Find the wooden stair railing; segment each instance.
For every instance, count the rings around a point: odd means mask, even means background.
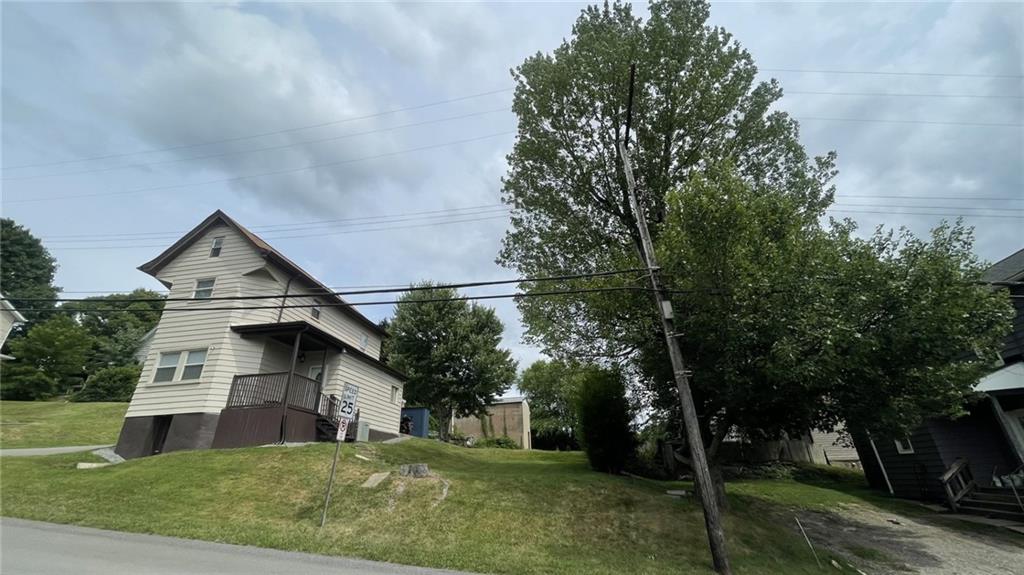
[[[949,468],[939,479],[945,491],[951,509],[956,513],[959,509],[959,502],[973,491],[977,485],[970,470],[969,465],[967,460],[961,458],[956,460]]]

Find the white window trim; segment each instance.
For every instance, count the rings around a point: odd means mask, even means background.
[[[911,439],[909,436],[902,439],[894,440],[895,446],[898,454],[904,455],[905,454],[914,454],[915,452]]]
[[[195,280],[193,288],[192,299],[195,300],[205,300],[213,297],[216,287],[216,277],[207,277],[201,278]],[[204,298],[200,298],[196,295],[200,290],[199,283],[204,281],[209,281],[213,282],[209,288],[201,288],[204,290],[209,289],[210,293],[208,297]]]
[[[396,385],[391,385],[391,404],[399,404],[401,397],[401,388]]]
[[[186,365],[201,365],[199,364],[186,364],[189,353],[202,351],[206,353],[204,362],[201,364],[205,373],[205,366],[209,359],[209,348],[194,348],[183,350],[171,350],[164,352],[158,352],[157,358],[150,382],[153,385],[171,385],[181,383],[193,383],[201,381],[202,377],[190,379],[182,379]],[[177,363],[174,367],[174,373],[171,379],[166,381],[156,381],[157,370],[160,369],[160,360],[166,355],[172,354],[180,354]],[[171,366],[165,366],[167,369]]]
[[[219,257],[222,251],[225,237],[223,236],[213,237],[209,257]],[[218,251],[214,254],[214,250]]]

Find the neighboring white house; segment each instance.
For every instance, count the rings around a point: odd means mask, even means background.
[[[337,399],[346,383],[359,386],[359,420],[372,439],[398,436],[404,376],[379,361],[384,330],[264,241],[218,210],[160,255],[138,268],[158,279],[171,291],[156,329],[147,335],[141,377],[128,409],[116,450],[124,457],[137,457],[174,450],[263,444],[281,440],[306,442],[328,434],[337,415]],[[287,388],[289,398],[287,410],[282,400]],[[236,299],[253,296],[273,296],[254,299]]]
[[[15,324],[25,323],[26,319],[22,316],[6,298],[1,292],[0,295],[0,348],[6,341],[7,337]],[[9,356],[0,355],[0,359],[6,360],[15,359]]]

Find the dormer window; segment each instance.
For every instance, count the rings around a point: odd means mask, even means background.
[[[317,300],[314,300],[314,305],[310,309],[310,313],[312,318],[319,321],[321,314],[321,302]]]
[[[194,299],[207,299],[212,297],[215,280],[215,278],[197,279],[193,296]]]
[[[224,240],[224,237],[214,237],[213,240],[210,253],[210,257],[217,257],[220,255]]]

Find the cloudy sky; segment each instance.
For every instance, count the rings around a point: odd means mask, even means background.
[[[552,50],[569,34],[581,4],[129,4],[123,3],[23,4],[7,2],[2,5],[2,212],[38,234],[59,261],[58,283],[71,295],[162,286],[136,269],[218,207],[258,233],[330,286],[390,285],[425,279],[463,281],[507,278],[513,275],[493,264],[507,221],[498,196],[514,133],[509,71],[531,53]],[[780,106],[801,120],[803,141],[811,153],[839,152],[838,216],[854,217],[865,228],[905,225],[922,234],[942,219],[961,213],[977,230],[977,251],[994,261],[1024,246],[1024,8],[1021,4],[871,3],[842,4],[714,3],[712,22],[725,27],[752,53],[765,78],[776,77],[788,92]],[[506,343],[524,365],[540,355],[521,343],[519,317],[511,301],[495,304],[506,325]],[[389,307],[362,308],[374,320],[391,314]]]

